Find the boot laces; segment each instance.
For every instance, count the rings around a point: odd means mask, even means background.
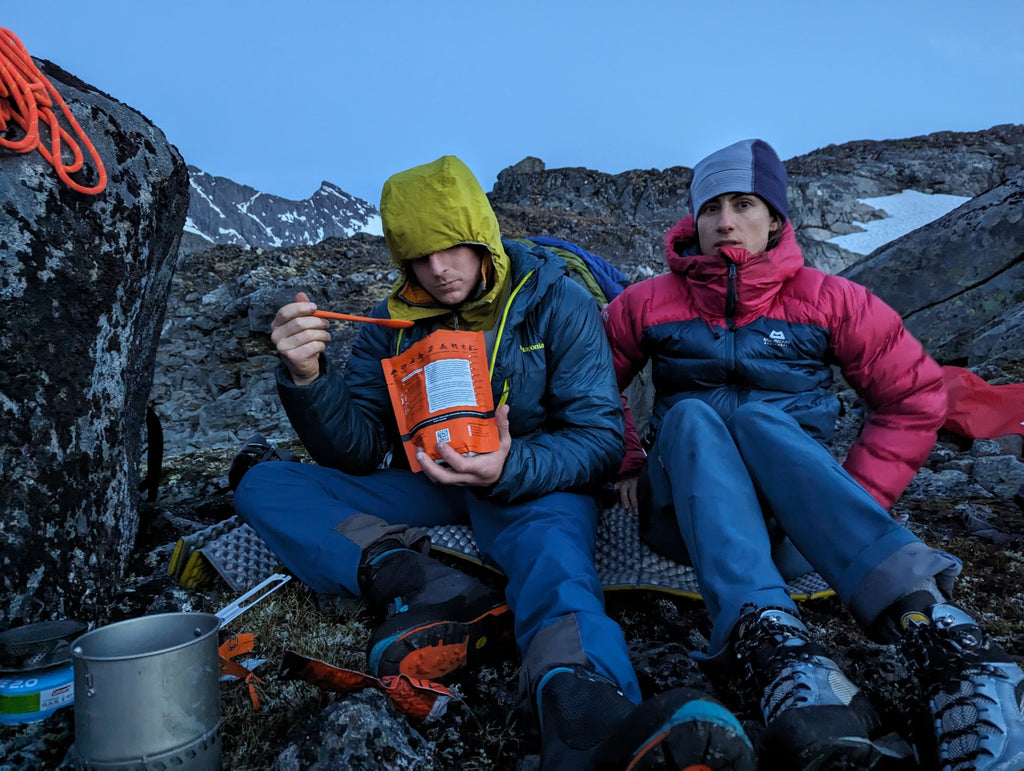
[[[946,768],[956,771],[972,771],[980,757],[995,757],[989,739],[1005,735],[1005,729],[989,716],[999,714],[1001,705],[991,689],[993,680],[1010,680],[1006,671],[996,663],[981,660],[987,648],[983,631],[975,625],[962,625],[954,629],[952,616],[938,616],[932,623],[911,627],[907,648],[912,662],[924,680],[935,723],[939,751]]]
[[[772,615],[762,615],[748,626],[735,645],[736,655],[742,661],[745,672],[762,690],[762,706],[766,722],[770,722],[780,714],[790,709],[814,703],[814,693],[812,669],[817,664],[809,653],[812,643],[808,634],[798,627],[788,625]]]

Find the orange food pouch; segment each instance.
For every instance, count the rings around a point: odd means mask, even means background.
[[[462,455],[497,451],[500,447],[486,357],[486,348],[483,332],[437,330],[401,354],[381,361],[406,455],[413,471],[422,470],[416,459],[416,449],[421,446],[434,461],[442,460],[437,445],[445,442]]]

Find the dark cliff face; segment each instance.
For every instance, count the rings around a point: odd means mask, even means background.
[[[162,133],[141,115],[47,62],[39,61],[40,69],[59,90],[102,159],[110,180],[101,195],[84,195],[65,185],[38,152],[0,155],[4,183],[0,197],[4,216],[0,222],[0,297],[5,311],[0,340],[4,355],[0,370],[0,456],[0,487],[4,491],[0,545],[0,576],[6,601],[0,606],[0,625],[70,613],[87,618],[120,588],[118,580],[136,538],[137,459],[156,349],[187,202],[187,175],[184,162]],[[83,183],[94,181],[95,169],[81,171]]]
[[[833,237],[858,231],[857,224],[885,217],[884,213],[862,203],[861,199],[883,197],[907,190],[972,198],[1010,179],[1024,168],[1024,125],[1007,125],[970,133],[942,132],[921,137],[880,141],[863,141],[829,146],[785,161],[789,179],[790,216],[808,263],[834,274],[865,258],[828,241]],[[638,170],[612,175],[580,168],[546,170],[538,159],[527,159],[501,172],[489,198],[515,231],[535,234],[541,231],[578,241],[601,255],[657,272],[662,270],[661,237],[669,227],[688,213],[688,192],[693,170],[681,166],[662,170]]]
[[[1024,346],[1010,328],[1019,329],[1024,308],[1024,172],[987,191],[942,218],[877,250],[872,256],[842,274],[874,290],[903,316],[909,328],[937,358],[977,365],[984,362],[1015,370],[1024,360]],[[1001,342],[998,353],[993,350],[992,331],[1000,330]],[[986,335],[990,343],[976,341]]]

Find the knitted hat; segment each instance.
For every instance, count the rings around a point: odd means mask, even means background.
[[[752,193],[758,195],[784,218],[788,218],[788,204],[786,192],[787,176],[785,168],[770,145],[758,138],[738,142],[715,152],[705,158],[694,167],[694,174],[690,189],[691,199],[691,210],[695,219],[703,204],[719,195],[726,193]]]

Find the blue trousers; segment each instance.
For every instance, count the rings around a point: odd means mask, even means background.
[[[480,553],[507,577],[506,596],[514,617],[516,641],[524,661],[523,688],[528,699],[542,674],[553,666],[581,664],[613,681],[633,701],[639,703],[641,695],[621,628],[605,614],[603,589],[593,561],[599,508],[590,496],[571,493],[555,493],[519,503],[498,505],[477,497],[471,489],[431,483],[424,475],[402,470],[380,470],[362,477],[306,463],[266,462],[249,469],[235,493],[235,509],[297,577],[318,592],[360,595],[356,574],[365,544],[352,540],[344,523],[357,515],[414,527],[471,524]]]
[[[708,654],[716,657],[728,647],[730,636],[745,604],[796,609],[773,553],[790,543],[800,554],[787,556],[787,562],[801,561],[801,556],[826,580],[861,625],[869,628],[887,607],[933,577],[948,592],[962,564],[949,554],[930,548],[888,514],[840,465],[831,454],[785,413],[764,403],[747,403],[725,419],[703,401],[692,399],[679,402],[664,417],[641,479],[642,533],[655,549],[692,565],[713,625]]]

